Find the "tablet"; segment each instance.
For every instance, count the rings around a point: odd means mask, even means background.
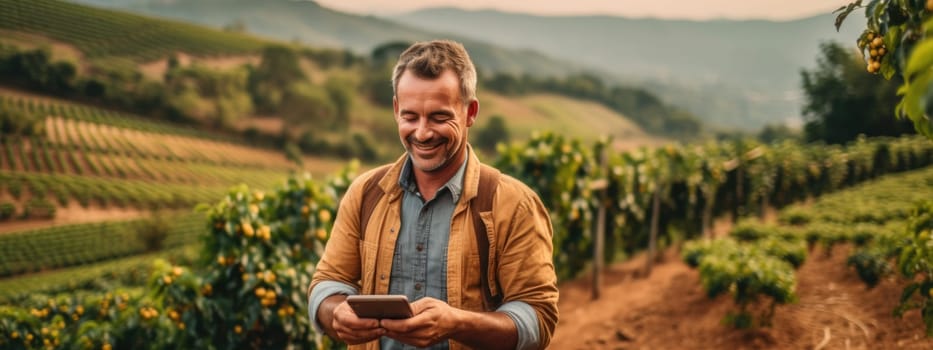
[[[404,319],[414,316],[406,295],[349,295],[346,300],[359,318],[386,319]]]

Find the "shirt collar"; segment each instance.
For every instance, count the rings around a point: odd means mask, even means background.
[[[451,179],[450,179],[440,188],[438,192],[446,188],[450,191],[454,204],[458,201],[463,189],[463,182],[466,165],[470,157],[466,157],[458,170]],[[401,171],[398,183],[403,190],[410,192],[414,194],[419,194],[418,189],[414,180],[413,165],[410,155],[405,162]]]

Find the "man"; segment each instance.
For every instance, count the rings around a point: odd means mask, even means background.
[[[468,128],[474,124],[478,111],[475,68],[462,44],[448,41],[417,42],[402,53],[393,73],[393,107],[401,141],[407,151],[396,163],[363,174],[352,184],[342,200],[328,245],[314,274],[309,293],[309,315],[314,326],[358,349],[402,349],[414,346],[435,349],[534,349],[547,347],[557,321],[558,292],[552,258],[552,227],[546,210],[537,195],[521,182],[500,173],[492,178],[478,160],[468,143]],[[404,294],[410,299],[414,317],[401,320],[359,319],[344,299],[352,294]],[[480,213],[474,199],[490,198],[492,210]],[[502,301],[493,306],[488,295],[498,295]],[[377,200],[366,199],[375,190],[382,194]]]

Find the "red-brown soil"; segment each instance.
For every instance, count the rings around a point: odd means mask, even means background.
[[[876,349],[933,349],[933,340],[924,337],[924,326],[918,310],[906,313],[902,319],[892,316],[905,282],[893,276],[869,290],[844,262],[852,248],[840,245],[828,255],[819,248],[811,251],[805,264],[798,270],[797,303],[777,307],[771,327],[745,330],[737,330],[720,322],[734,307],[731,296],[707,297],[700,283],[698,272],[682,262],[676,249],[672,248],[663,253],[650,276],[639,277],[644,265],[644,256],[608,267],[604,273],[602,295],[599,300],[592,300],[589,276],[560,284],[560,319],[550,349]]]

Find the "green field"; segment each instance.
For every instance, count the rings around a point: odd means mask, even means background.
[[[121,58],[137,62],[143,62],[161,59],[174,52],[182,52],[194,55],[216,56],[257,52],[270,41],[242,34],[223,32],[181,22],[156,19],[118,11],[99,9],[67,2],[51,0],[20,1],[14,0],[1,0],[0,5],[0,29],[41,35],[74,46],[88,59]],[[127,35],[114,36],[114,32]]]

